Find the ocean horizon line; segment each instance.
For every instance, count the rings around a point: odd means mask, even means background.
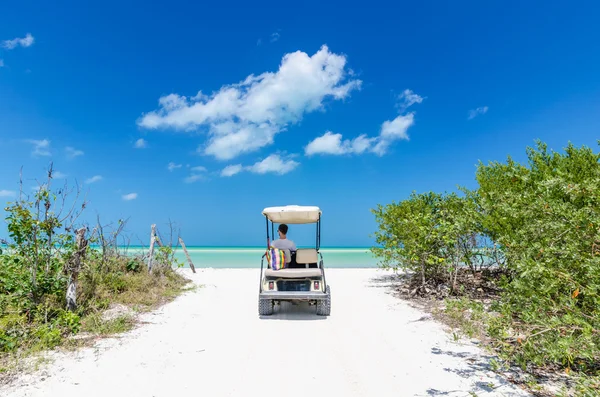
[[[206,249],[265,249],[265,246],[245,246],[241,245],[237,246],[229,245],[190,245],[186,244],[187,249],[197,248]],[[320,249],[363,249],[370,250],[373,246],[321,246]],[[145,248],[149,247],[149,243],[148,245],[118,245],[117,248]],[[314,246],[302,245],[298,245],[298,248],[314,248]],[[90,247],[100,247],[100,245],[96,244],[90,244]],[[172,247],[181,247],[181,245],[177,244]]]

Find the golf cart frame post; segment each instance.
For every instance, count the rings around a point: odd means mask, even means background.
[[[281,207],[270,207],[263,210],[266,222],[267,252],[271,247],[271,239],[275,237],[275,223],[282,224],[316,224],[316,235],[314,252],[316,252],[315,261],[294,263],[296,266],[273,271],[269,268],[265,269],[264,261],[268,253],[262,254],[259,289],[259,303],[264,306],[271,305],[275,302],[299,300],[317,304],[317,314],[329,315],[330,299],[330,290],[325,277],[323,257],[320,251],[321,225],[322,213],[318,207],[292,205]],[[273,284],[281,281],[285,283],[306,282],[312,286],[307,289],[286,289],[273,288]],[[307,250],[312,250],[312,248],[301,248],[296,251],[297,257],[300,251]],[[269,231],[269,222],[271,222],[271,231]],[[306,267],[295,267],[302,264]],[[269,308],[266,312],[273,312]],[[316,284],[313,289],[312,283]]]

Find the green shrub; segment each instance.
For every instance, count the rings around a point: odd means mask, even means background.
[[[0,352],[10,352],[18,348],[21,340],[27,336],[27,317],[23,314],[4,314],[0,319]]]
[[[536,149],[528,149],[528,168],[510,160],[505,164],[495,163],[480,166],[477,172],[482,209],[486,213],[485,228],[504,248],[510,273],[503,283],[504,291],[501,308],[505,315],[494,323],[492,329],[496,334],[509,329],[523,341],[506,348],[509,353],[523,363],[530,362],[537,365],[550,364],[587,367],[600,360],[600,155],[585,147],[579,149],[569,144],[564,153],[548,152],[546,146],[540,143]]]
[[[461,197],[432,193],[412,194],[407,200],[382,206],[373,211],[379,224],[374,251],[381,259],[381,266],[408,270],[424,284],[432,280],[449,279],[458,264],[472,266],[475,262],[492,264],[499,269],[496,280],[502,291],[500,298],[491,308],[499,314],[487,318],[487,332],[495,341],[495,346],[503,357],[527,368],[532,366],[565,368],[597,376],[600,371],[600,258],[600,154],[585,146],[577,148],[569,144],[562,153],[550,151],[539,141],[536,148],[527,148],[528,164],[519,164],[509,157],[506,163],[479,164],[476,174],[478,189]],[[449,309],[457,314],[456,304]]]
[[[174,253],[172,247],[161,247],[157,253],[157,271],[151,274],[147,272],[144,262],[139,257],[124,255],[119,251],[116,241],[125,224],[120,219],[117,231],[105,234],[102,226],[98,224],[96,230],[87,232],[87,239],[89,243],[101,242],[100,249],[85,246],[78,275],[76,307],[73,311],[66,310],[66,292],[70,277],[74,277],[73,256],[75,249],[75,222],[79,215],[77,211],[62,213],[64,208],[79,208],[82,212],[86,204],[66,206],[67,190],[63,187],[55,193],[51,191],[52,172],[50,168],[47,182],[30,198],[23,196],[6,206],[6,218],[10,240],[0,251],[0,370],[7,354],[52,348],[62,343],[65,338],[86,329],[92,329],[103,335],[128,329],[134,324],[132,318],[119,318],[106,323],[100,321],[102,310],[109,308],[112,303],[135,305],[142,309],[151,307],[166,300],[179,293],[187,280],[173,271]]]
[[[41,349],[50,349],[55,347],[59,345],[62,339],[62,334],[60,329],[53,324],[49,323],[45,324],[41,324],[36,327],[33,332],[36,339],[36,348]]]
[[[481,215],[478,211],[477,195],[465,190],[465,197],[460,197],[454,193],[443,195],[431,192],[420,194],[412,193],[407,200],[378,207],[373,212],[379,225],[379,230],[375,234],[377,246],[372,248],[373,253],[381,259],[380,266],[385,268],[400,269],[413,274],[420,281],[421,285],[447,283],[453,292],[457,292],[457,276],[460,269],[464,268],[476,273],[493,266],[502,268],[504,263],[502,254],[495,245],[489,246],[486,236],[482,232]]]
[[[61,312],[58,318],[57,324],[63,329],[65,334],[76,334],[79,332],[81,325],[81,319],[79,315],[70,311],[65,311]]]

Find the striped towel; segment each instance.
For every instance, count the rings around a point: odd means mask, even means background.
[[[285,259],[285,251],[277,248],[271,247],[267,252],[267,262],[268,266],[274,270],[279,270],[285,267],[286,264]]]

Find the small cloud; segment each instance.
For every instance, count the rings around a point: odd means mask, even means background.
[[[280,34],[279,32],[275,32],[273,33],[272,33],[270,38],[270,42],[273,43],[279,40],[280,36]]]
[[[40,140],[30,140],[32,139],[26,141],[34,146],[33,148],[32,155],[37,157],[38,156],[50,156],[51,154],[49,148],[50,150],[50,141],[46,139]]]
[[[137,199],[138,195],[137,193],[130,193],[122,196],[122,199],[126,201],[129,201]]]
[[[84,152],[80,150],[78,150],[72,147],[66,147],[65,150],[67,154],[67,157],[71,159],[84,155]]]
[[[147,148],[148,144],[148,142],[142,138],[141,138],[137,140],[134,145],[134,148],[140,149],[145,148]]]
[[[245,171],[257,174],[263,174],[272,173],[282,175],[286,174],[292,171],[300,165],[300,163],[291,159],[294,156],[290,155],[285,158],[278,154],[272,154],[262,160],[255,163],[255,164],[248,166],[244,166],[241,164],[236,164],[227,166],[221,171],[220,175],[224,177],[230,177]]]
[[[379,135],[372,137],[362,134],[352,140],[348,139],[343,140],[341,134],[328,131],[323,135],[314,139],[305,148],[305,155],[310,156],[318,154],[325,155],[334,155],[361,154],[367,152],[372,152],[379,156],[385,155],[389,147],[394,142],[400,140],[409,140],[407,131],[414,123],[414,113],[409,113],[404,115],[399,115],[395,119],[384,121],[381,126]]]
[[[415,93],[409,89],[405,89],[398,97],[398,102],[396,106],[399,108],[401,114],[391,120],[384,121],[377,136],[369,137],[364,133],[353,139],[342,139],[342,134],[332,132],[328,131],[323,135],[312,140],[305,148],[305,155],[309,156],[317,154],[337,155],[354,154],[361,154],[367,152],[372,152],[379,156],[385,155],[389,147],[394,142],[400,140],[409,140],[407,131],[414,123],[414,112],[404,113],[406,109],[413,105],[422,103],[425,98]]]
[[[377,142],[371,150],[377,155],[382,156],[386,153],[389,147],[394,141],[401,140],[409,140],[407,131],[414,123],[414,113],[407,113],[409,114],[397,116],[394,120],[389,120],[384,122],[381,127],[379,136],[377,138]]]
[[[5,65],[3,59],[0,59],[0,67],[4,67]]]
[[[276,154],[272,154],[261,161],[260,161],[251,166],[246,167],[247,170],[253,173],[259,174],[274,173],[281,175],[288,173],[295,169],[300,163],[290,159],[286,160],[282,159],[280,155]]]
[[[243,166],[240,164],[236,164],[234,165],[230,165],[224,168],[221,172],[221,176],[226,177],[230,177],[243,171]]]
[[[361,135],[351,140],[342,140],[342,134],[327,131],[324,135],[316,138],[305,147],[305,155],[309,156],[317,154],[329,154],[333,155],[354,154],[359,154],[365,152],[372,144],[375,138],[369,138],[364,134]]]
[[[103,179],[103,177],[99,175],[96,175],[92,177],[85,180],[85,183],[88,184],[94,183],[99,181]]]
[[[190,175],[184,179],[185,184],[186,183],[191,183],[196,182],[196,181],[205,179],[207,170],[205,167],[201,166],[194,166],[196,167],[191,167],[191,175]]]
[[[488,110],[488,106],[482,106],[484,107],[479,107],[475,109],[470,110],[468,116],[468,120],[470,120],[480,115],[486,114]]]
[[[53,171],[52,176],[53,179],[64,179],[68,176],[67,175],[59,171]]]
[[[0,190],[0,197],[5,198],[15,197],[16,196],[16,192],[15,191],[7,190]]]
[[[182,167],[182,165],[180,164],[175,164],[174,162],[170,162],[167,167],[167,168],[170,172],[174,171],[174,170]]]
[[[205,178],[205,175],[199,174],[192,174],[184,179],[184,182],[187,183],[193,183],[199,180],[201,180]]]
[[[6,40],[4,41],[2,46],[6,49],[11,50],[19,46],[24,47],[30,47],[34,42],[34,37],[29,33],[28,32],[24,38],[17,38],[10,40]]]
[[[400,109],[401,112],[405,111],[409,107],[416,103],[418,104],[422,103],[425,98],[419,95],[414,93],[411,89],[405,89],[398,97],[398,102],[396,106]]]

